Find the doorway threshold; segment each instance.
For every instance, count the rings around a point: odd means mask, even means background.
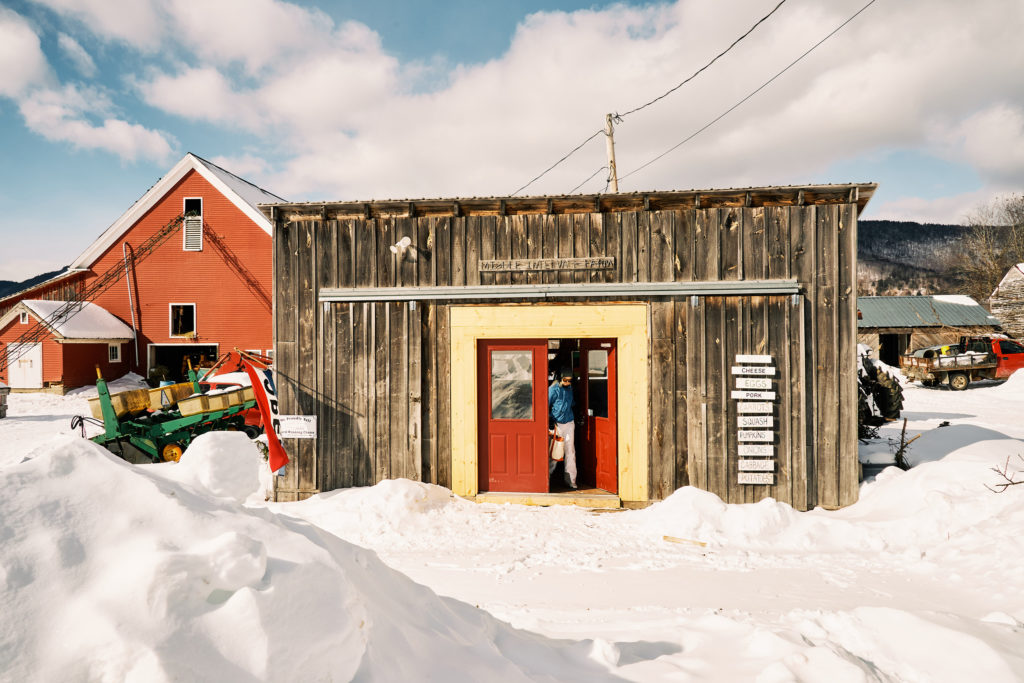
[[[508,503],[523,505],[547,506],[556,505],[572,505],[580,507],[595,509],[613,509],[622,507],[621,500],[618,495],[608,493],[600,489],[589,489],[558,493],[502,492],[485,492],[477,494],[472,500],[479,503],[503,504]]]

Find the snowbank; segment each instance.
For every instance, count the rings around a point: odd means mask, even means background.
[[[34,453],[29,461],[0,468],[0,485],[6,493],[0,503],[0,653],[6,680],[127,681],[226,680],[522,680],[609,679],[606,669],[589,658],[592,643],[551,640],[514,629],[473,607],[435,594],[382,564],[374,555],[303,522],[240,506],[237,500],[253,478],[210,463],[210,454],[225,452],[237,444],[219,439],[197,440],[179,465],[131,466],[86,440],[64,436],[59,443]],[[235,464],[247,467],[253,456],[244,451]]]

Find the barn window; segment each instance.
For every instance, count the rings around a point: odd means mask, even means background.
[[[175,337],[196,337],[196,308],[195,304],[170,304],[170,336]]]
[[[202,198],[184,198],[184,234],[183,249],[186,251],[202,251],[203,245],[203,215]]]
[[[20,324],[28,324],[29,320],[28,312],[22,311],[19,316],[19,320]]]
[[[121,363],[121,344],[108,344],[108,361],[111,363]]]

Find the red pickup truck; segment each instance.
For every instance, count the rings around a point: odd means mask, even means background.
[[[917,350],[900,357],[900,365],[902,373],[911,380],[920,380],[926,387],[946,383],[954,390],[965,390],[971,382],[983,379],[1006,379],[1015,371],[1024,367],[1024,345],[1003,335],[961,337],[959,344],[948,346],[936,346]]]

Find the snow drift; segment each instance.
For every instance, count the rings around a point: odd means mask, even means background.
[[[259,452],[239,433],[220,433],[197,438],[178,465],[130,466],[89,441],[69,436],[36,450],[23,462],[0,469],[0,485],[6,493],[0,504],[0,657],[8,680],[121,681],[224,680],[523,680],[610,679],[607,670],[589,657],[593,643],[561,641],[514,629],[476,608],[435,594],[381,563],[374,553],[352,545],[302,521],[279,516],[265,509],[244,509],[239,502],[258,486]]]

